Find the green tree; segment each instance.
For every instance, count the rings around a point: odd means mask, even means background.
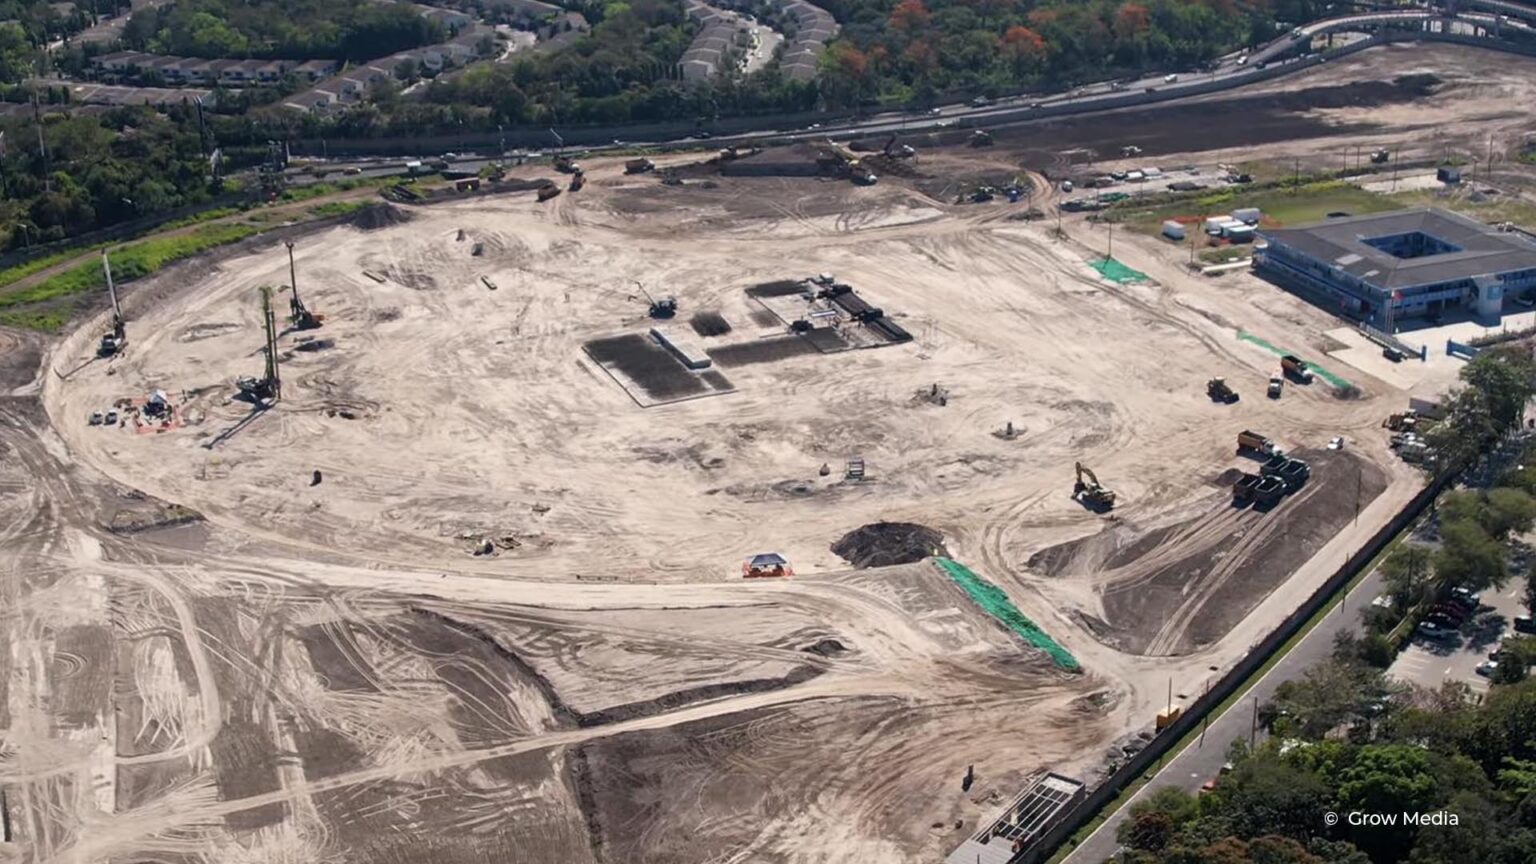
[[[1474,590],[1503,586],[1508,577],[1503,547],[1476,522],[1464,518],[1441,523],[1442,547],[1435,553],[1435,571],[1440,580],[1447,585],[1464,587]]]
[[[1465,383],[1483,393],[1488,400],[1489,411],[1496,432],[1520,427],[1523,418],[1526,404],[1531,400],[1533,384],[1536,380],[1536,364],[1528,348],[1513,346],[1500,346],[1481,353],[1462,369],[1460,376]]]
[[[1409,542],[1398,547],[1382,561],[1381,568],[1384,585],[1397,608],[1404,609],[1423,600],[1433,583],[1432,578],[1433,551],[1426,546]]]

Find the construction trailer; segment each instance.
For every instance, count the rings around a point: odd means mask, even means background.
[[[241,397],[257,406],[280,399],[281,389],[277,348],[277,331],[272,301],[272,289],[266,285],[259,288],[261,299],[261,311],[265,335],[264,358],[266,362],[262,378],[242,377],[235,382]]]
[[[97,352],[100,357],[111,357],[122,351],[127,342],[124,318],[115,288],[107,251],[102,249],[101,257],[104,274],[113,311],[111,329],[101,337]]]
[[[787,577],[794,575],[788,561],[778,553],[760,553],[745,560],[742,566],[742,578],[764,578]]]

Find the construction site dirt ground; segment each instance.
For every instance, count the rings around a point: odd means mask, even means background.
[[[19,861],[468,862],[930,861],[948,851],[1041,769],[1095,779],[1109,747],[1149,727],[1168,695],[1194,696],[1312,591],[1423,485],[1421,475],[1392,458],[1380,421],[1403,406],[1407,390],[1335,355],[1338,320],[1257,279],[1193,277],[1153,238],[1115,238],[1116,256],[1155,280],[1118,286],[1092,270],[1103,229],[1077,219],[1021,222],[1022,205],[958,206],[923,189],[969,150],[925,153],[921,176],[861,188],[824,179],[697,176],[676,188],[592,159],[585,188],[540,204],[527,192],[392,209],[296,240],[299,291],[324,327],[280,336],[282,399],[265,411],[233,398],[236,378],[262,374],[259,286],[287,283],[287,251],[274,239],[175,267],[129,292],[127,351],[113,360],[93,359],[104,316],[47,345],[5,334],[0,407],[0,599],[7,610],[0,779]],[[854,350],[786,350],[784,323],[748,287],[829,272],[915,337],[911,342]],[[929,561],[854,570],[830,548],[851,531],[900,522],[900,544],[931,542],[990,581],[1082,663],[1083,673],[1063,672],[990,617]],[[659,327],[722,358],[704,395],[642,408],[642,382],[594,360],[586,344]],[[1257,463],[1234,452],[1238,431],[1254,428],[1313,461],[1312,482],[1265,513],[1230,506],[1230,482]],[[1277,357],[1238,333],[1305,353],[1354,386],[1343,394],[1322,380],[1262,398]],[[170,423],[90,425],[90,416],[159,392],[171,403]],[[1094,514],[1070,498],[1078,460],[1119,495],[1113,512]],[[1360,72],[1389,82],[1420,55],[1368,52]],[[743,580],[743,560],[780,552],[794,576]],[[1490,88],[1530,70],[1499,56],[1487,61]],[[1220,375],[1243,395],[1234,405],[1212,403],[1203,385]],[[650,319],[646,294],[678,299],[676,319]],[[1016,162],[1043,203],[1045,165]],[[1431,94],[1425,116],[1452,116],[1457,102]],[[864,480],[843,477],[858,456]]]

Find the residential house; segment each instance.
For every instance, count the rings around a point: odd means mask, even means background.
[[[298,64],[291,71],[300,78],[315,82],[321,81],[327,77],[336,73],[340,67],[338,62],[333,60],[310,60]]]

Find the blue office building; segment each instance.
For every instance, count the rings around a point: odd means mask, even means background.
[[[1381,325],[1412,316],[1435,316],[1448,310],[1465,308],[1483,320],[1499,316],[1505,300],[1536,289],[1536,240],[1524,232],[1488,225],[1436,207],[1338,218],[1292,228],[1260,231],[1261,247],[1255,253],[1255,271],[1316,292],[1346,314]]]

